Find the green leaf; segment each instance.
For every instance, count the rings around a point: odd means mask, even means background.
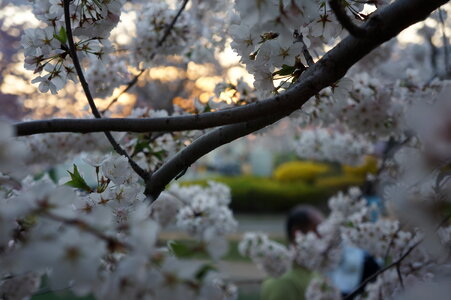
[[[54,37],[63,44],[65,44],[67,41],[67,34],[65,28],[66,27],[61,27],[60,31],[59,31],[58,35],[56,34],[54,34]]]
[[[70,174],[71,180],[65,183],[65,185],[66,185],[83,190],[88,192],[91,193],[92,191],[91,187],[89,186],[79,172],[77,167],[74,163],[73,168],[74,166],[74,172],[66,171]]]
[[[180,241],[169,241],[168,243],[168,247],[173,253],[175,255],[178,257],[184,257],[188,256],[192,253],[192,249],[187,244]]]
[[[203,112],[205,113],[206,112],[211,112],[211,108],[209,104],[207,103],[205,107]]]
[[[212,271],[216,271],[218,269],[211,264],[204,264],[198,269],[195,275],[195,278],[199,280],[202,280],[208,273],[208,272]]]
[[[281,69],[273,73],[273,76],[276,75],[284,76],[293,74],[293,73],[296,69],[296,67],[295,66],[291,66],[283,64]]]
[[[353,222],[352,221],[348,221],[343,224],[345,227],[354,228],[355,227]]]
[[[168,247],[173,254],[178,257],[192,257],[196,255],[198,255],[205,252],[203,245],[195,241],[176,241],[170,240],[172,241],[168,241]]]
[[[52,168],[47,172],[51,180],[55,183],[59,182],[58,181],[58,177],[57,173],[56,168]]]
[[[166,151],[164,150],[160,150],[162,151],[152,152],[152,156],[153,155],[160,160],[163,160],[165,157]]]
[[[132,156],[136,155],[138,153],[142,152],[144,149],[149,148],[149,142],[144,140],[138,140],[135,146]]]

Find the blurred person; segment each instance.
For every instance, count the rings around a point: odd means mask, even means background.
[[[341,292],[343,296],[345,296],[359,286],[364,281],[373,274],[378,271],[380,267],[372,256],[361,249],[344,244],[342,255],[340,262],[336,269],[330,271],[327,275],[334,284]],[[293,268],[280,277],[268,279],[263,282],[261,292],[262,300],[292,299],[301,300],[305,299],[305,293],[310,281],[313,277],[318,275],[305,268],[295,264]],[[289,212],[286,222],[286,233],[290,244],[294,246],[297,233],[302,233],[315,232],[317,235],[317,226],[324,220],[324,216],[319,210],[312,206],[308,205],[298,205]]]
[[[273,278],[265,280],[262,285],[261,292],[261,300],[277,300],[281,299],[288,300],[301,300],[305,299],[305,292],[311,279],[315,276],[314,273],[307,269],[298,265],[294,265],[293,268],[278,278]],[[294,245],[297,232],[303,233],[317,232],[317,227],[324,219],[323,214],[317,209],[312,206],[306,205],[299,205],[292,209],[287,216],[286,225],[286,232],[289,242]]]

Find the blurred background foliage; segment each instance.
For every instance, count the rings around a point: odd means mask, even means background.
[[[354,167],[350,166],[297,160],[283,163],[275,168],[271,176],[242,175],[228,176],[224,175],[185,181],[180,184],[185,185],[199,184],[206,186],[209,179],[224,183],[230,187],[232,197],[231,208],[237,213],[272,213],[277,212],[282,213],[286,212],[296,205],[301,203],[314,205],[325,208],[328,198],[340,190],[345,190],[351,186],[363,186],[369,173],[374,175],[377,171],[377,159],[371,156],[367,156],[363,165]]]

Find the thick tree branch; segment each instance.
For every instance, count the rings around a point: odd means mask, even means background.
[[[168,183],[201,157],[213,150],[240,137],[247,135],[275,122],[283,117],[286,114],[282,111],[268,117],[264,117],[247,122],[230,125],[218,128],[210,132],[205,134],[196,140],[186,148],[178,153],[161,167],[161,168],[154,172],[149,183],[146,187],[145,195],[151,195],[155,200]]]
[[[424,19],[434,10],[449,0],[433,0],[429,1],[417,0],[399,0],[378,12],[369,20],[367,28],[376,37],[372,39],[358,39],[350,36],[341,42],[314,65],[301,75],[300,83],[281,96],[266,100],[263,105],[271,106],[274,102],[278,106],[271,113],[261,114],[259,118],[248,122],[225,126],[217,129],[199,138],[186,148],[177,154],[152,175],[152,180],[147,187],[148,192],[155,199],[170,181],[200,157],[220,146],[275,122],[300,107],[311,97],[343,76],[351,66],[379,45],[395,36],[404,29],[411,25]],[[373,27],[372,23],[374,18],[382,20],[377,27]]]
[[[71,27],[70,10],[70,4],[71,0],[63,0],[65,24],[69,46],[69,53],[72,60],[81,84],[93,114],[97,119],[101,119],[101,115],[98,110],[95,103],[89,88],[89,86],[84,76],[76,51],[76,47],[74,41]],[[119,155],[123,155],[127,158],[130,165],[133,169],[142,179],[147,180],[149,176],[149,174],[139,166],[136,163],[121,146],[117,142],[109,131],[103,131],[110,143],[114,149]]]
[[[273,114],[273,112],[282,110],[293,111],[300,108],[307,99],[338,80],[346,73],[348,69],[363,57],[384,42],[396,36],[399,32],[413,24],[423,20],[434,10],[450,0],[432,0],[428,1],[416,0],[399,0],[394,3],[378,11],[362,26],[371,33],[372,39],[359,39],[349,36],[341,42],[301,76],[299,83],[289,90],[279,95],[247,105],[216,112],[205,113],[198,115],[148,119],[113,119],[91,120],[72,120],[64,119],[24,122],[15,124],[17,135],[27,135],[50,132],[99,132],[107,130],[112,131],[144,132],[161,131],[174,131],[209,128],[229,124],[237,123]]]

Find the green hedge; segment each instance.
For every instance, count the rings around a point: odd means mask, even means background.
[[[318,188],[322,189],[345,190],[349,187],[352,186],[361,186],[365,183],[365,178],[363,177],[345,175],[342,175],[338,176],[331,176],[322,178],[318,178],[315,182],[315,186]]]
[[[249,176],[238,176],[236,177],[219,177],[202,180],[191,181],[181,183],[184,185],[197,184],[206,185],[208,180],[213,180],[224,183],[231,188],[232,198],[231,207],[234,211],[245,212],[286,212],[296,205],[302,203],[314,204],[325,207],[327,199],[337,191],[337,189],[331,188],[326,189],[310,185],[300,182],[279,182],[274,179]]]

